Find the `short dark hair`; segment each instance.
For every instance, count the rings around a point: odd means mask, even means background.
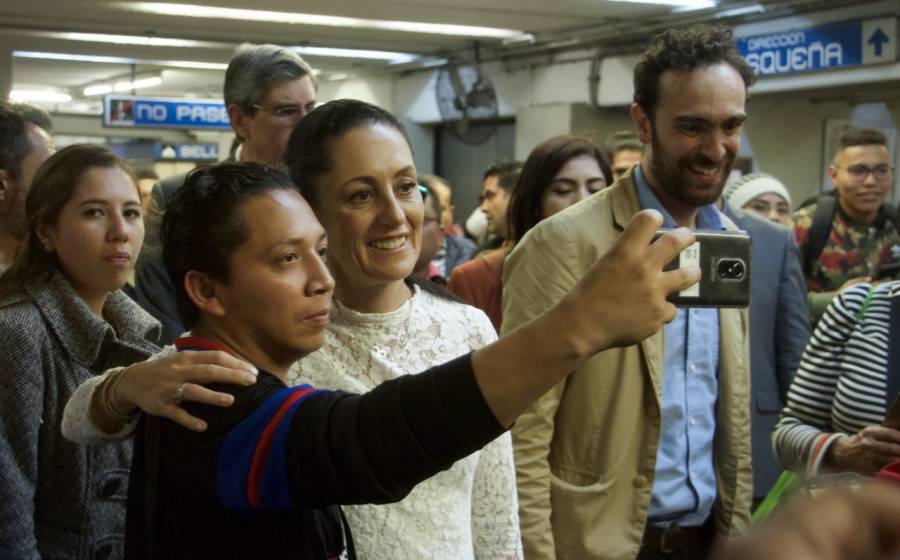
[[[509,224],[510,238],[517,243],[533,227],[543,219],[541,205],[543,194],[555,177],[568,161],[576,157],[587,155],[595,159],[608,185],[612,183],[612,173],[605,154],[594,144],[588,140],[570,135],[559,135],[544,141],[532,150],[525,162],[517,184],[509,202],[507,214]]]
[[[133,179],[133,174],[129,166],[108,147],[90,144],[74,144],[61,149],[47,159],[37,171],[26,199],[25,212],[28,228],[25,239],[17,254],[13,265],[0,279],[0,299],[24,286],[38,286],[49,280],[57,267],[56,256],[44,249],[36,233],[36,227],[44,225],[55,225],[62,210],[72,197],[81,179],[88,170],[95,168],[119,168]]]
[[[495,175],[498,179],[498,183],[505,192],[510,193],[514,190],[521,174],[523,164],[519,161],[509,161],[503,160],[489,167],[484,174],[484,180]]]
[[[713,25],[697,24],[687,28],[670,29],[659,34],[653,38],[634,69],[634,100],[652,120],[659,100],[660,77],[666,70],[690,72],[707,66],[724,62],[733,67],[740,75],[747,89],[755,82],[755,76],[752,68],[740,54],[735,45],[731,30],[723,25]]]
[[[887,146],[887,138],[883,133],[875,129],[863,128],[856,128],[848,130],[841,135],[839,139],[839,151],[850,147],[870,145],[878,145]]]
[[[10,104],[0,101],[0,169],[6,170],[12,180],[18,180],[21,175],[23,159],[30,154],[34,147],[28,135],[28,121]]]
[[[187,294],[184,285],[184,278],[191,271],[198,271],[218,281],[226,282],[230,280],[231,256],[250,236],[250,230],[242,219],[241,208],[248,199],[275,190],[297,190],[290,179],[283,171],[261,163],[245,162],[226,162],[214,166],[195,169],[188,174],[182,187],[178,189],[167,205],[160,231],[164,264],[174,287],[179,316],[188,330],[196,324],[200,315],[199,310]]]
[[[332,161],[330,143],[347,132],[362,126],[385,125],[393,128],[400,132],[412,150],[411,144],[403,125],[387,110],[359,100],[343,99],[332,101],[318,107],[309,113],[295,126],[287,145],[284,161],[294,182],[315,211],[318,201],[317,180],[332,168]]]
[[[53,131],[52,121],[48,112],[43,108],[23,102],[11,103],[12,109],[19,114],[28,122],[43,129],[48,133]]]

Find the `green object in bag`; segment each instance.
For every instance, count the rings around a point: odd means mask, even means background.
[[[767,518],[774,509],[785,499],[801,486],[802,482],[802,478],[792,471],[785,470],[781,474],[772,488],[752,515],[751,520],[754,524]]]

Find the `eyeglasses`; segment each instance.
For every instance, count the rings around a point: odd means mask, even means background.
[[[270,108],[255,104],[251,106],[256,109],[270,113],[275,118],[283,120],[291,120],[301,118],[308,112],[308,109],[300,105],[284,105]]]
[[[854,165],[844,168],[837,166],[837,168],[846,170],[852,179],[858,182],[862,182],[871,173],[876,181],[884,181],[890,179],[893,175],[893,167],[886,165],[878,165],[874,167],[870,167],[863,165]]]

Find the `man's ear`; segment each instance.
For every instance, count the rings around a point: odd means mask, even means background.
[[[246,140],[248,136],[248,132],[250,127],[250,116],[246,115],[239,105],[233,103],[228,105],[227,109],[232,129],[241,140]]]
[[[648,146],[651,142],[652,134],[652,126],[649,117],[640,105],[636,103],[633,103],[630,108],[630,113],[632,118],[636,125],[639,140],[644,144]]]
[[[833,187],[837,187],[836,180],[835,182],[838,171],[837,164],[832,163],[827,167],[826,173],[830,179]]]
[[[197,307],[201,311],[217,317],[222,317],[226,315],[226,310],[222,302],[216,292],[217,283],[205,274],[198,271],[190,271],[185,275],[184,282],[184,287],[188,296]]]

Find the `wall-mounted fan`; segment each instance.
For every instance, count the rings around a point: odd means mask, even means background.
[[[452,61],[439,70],[436,86],[437,102],[442,120],[450,131],[461,141],[467,144],[484,144],[496,131],[498,111],[496,95],[490,80],[482,74],[477,64],[462,64]]]

